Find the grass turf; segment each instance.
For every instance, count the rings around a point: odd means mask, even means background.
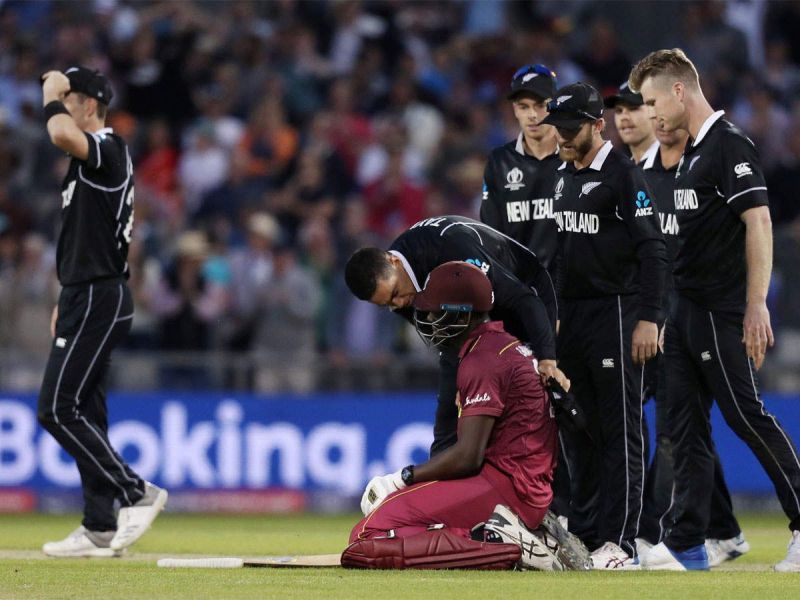
[[[76,516],[0,515],[0,598],[248,598],[435,598],[441,600],[452,598],[590,598],[594,600],[609,598],[701,598],[746,599],[800,598],[800,574],[779,574],[770,571],[773,563],[783,558],[788,537],[784,518],[776,515],[744,515],[740,521],[752,548],[751,553],[710,573],[625,572],[621,573],[546,573],[514,572],[486,573],[462,571],[366,572],[337,569],[298,569],[174,570],[156,568],[156,556],[186,554],[244,556],[329,553],[341,550],[356,516],[310,516],[288,517],[192,515],[164,514],[126,559],[43,559],[38,551],[43,540],[56,539],[70,531],[77,523]]]

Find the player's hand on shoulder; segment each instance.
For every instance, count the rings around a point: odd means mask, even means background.
[[[406,487],[401,476],[401,471],[394,472],[396,473],[373,477],[367,485],[361,499],[361,510],[366,517],[376,508],[391,494]]]
[[[774,338],[771,326],[769,311],[765,302],[747,303],[744,319],[744,333],[742,341],[745,344],[748,357],[752,358],[757,371],[762,366],[764,361],[767,347],[772,347],[774,344]]]
[[[655,322],[640,320],[637,323],[632,336],[632,357],[635,364],[643,364],[655,356],[658,349],[658,341],[659,335],[658,326]]]
[[[556,361],[551,359],[538,360],[537,368],[543,383],[546,387],[550,378],[554,379],[565,391],[569,391],[571,384],[570,380],[567,377],[557,366]]]

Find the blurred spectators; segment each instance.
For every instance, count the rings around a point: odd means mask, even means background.
[[[52,305],[55,286],[52,262],[60,212],[59,188],[68,161],[46,139],[41,117],[40,73],[80,62],[107,71],[116,89],[108,124],[128,140],[135,166],[136,220],[129,261],[137,310],[128,350],[231,351],[248,358],[289,351],[295,371],[280,370],[272,359],[257,360],[247,371],[246,384],[263,389],[303,389],[332,383],[316,381],[315,357],[322,352],[333,365],[388,365],[395,354],[416,348],[396,318],[351,297],[342,282],[341,267],[351,252],[363,244],[386,246],[397,233],[423,217],[442,214],[476,215],[487,151],[517,136],[517,126],[505,96],[512,73],[523,64],[541,62],[556,70],[560,86],[579,80],[615,90],[636,58],[629,31],[603,10],[607,3],[355,0],[293,2],[116,0],[97,2],[0,2],[0,321],[0,348],[39,352],[47,342],[46,330],[34,325]],[[678,27],[664,36],[670,46],[683,46],[699,67],[707,96],[754,139],[767,167],[780,261],[776,254],[775,323],[789,325],[796,296],[785,275],[798,271],[796,190],[800,187],[800,36],[800,2],[730,2],[690,0],[673,3]],[[161,369],[167,385],[213,384],[200,370]]]

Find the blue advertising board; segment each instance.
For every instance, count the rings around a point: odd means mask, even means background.
[[[328,491],[350,496],[359,495],[366,481],[373,475],[394,471],[409,463],[424,461],[431,441],[435,401],[433,392],[412,394],[317,394],[303,397],[226,394],[168,393],[112,394],[109,400],[111,442],[142,477],[171,489],[206,490],[285,488],[309,492]],[[0,393],[0,487],[30,489],[35,491],[79,489],[79,478],[73,462],[36,423],[36,396]],[[770,493],[772,486],[750,451],[732,433],[715,410],[713,425],[715,438],[731,490],[740,493]],[[765,398],[767,408],[775,414],[791,437],[800,441],[800,396],[773,396]],[[652,420],[652,402],[647,411]]]

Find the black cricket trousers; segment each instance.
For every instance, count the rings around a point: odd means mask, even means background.
[[[111,446],[108,437],[106,386],[112,350],[124,339],[130,329],[133,316],[133,304],[130,292],[124,281],[114,280],[64,287],[59,298],[55,337],[46,368],[38,402],[38,421],[75,460],[80,474],[85,505],[82,524],[89,530],[104,531],[116,529],[115,500],[128,507],[144,496],[144,483]]]
[[[644,506],[638,535],[652,544],[663,542],[671,527],[674,518],[675,496],[675,487],[671,437],[667,421],[666,380],[667,376],[664,356],[659,354],[652,365],[648,362],[646,378],[656,374],[648,383],[648,392],[654,395],[656,419],[655,428],[656,443],[654,456],[647,471],[644,494]],[[737,536],[742,532],[733,512],[732,502],[718,454],[714,450],[714,480],[710,508],[710,519],[706,538],[726,540]]]
[[[672,438],[676,488],[676,507],[675,522],[666,540],[667,545],[674,550],[681,551],[703,543],[709,523],[709,512],[715,476],[715,449],[711,434],[710,413],[712,402],[716,401],[727,424],[752,450],[774,484],[779,500],[790,521],[790,530],[800,529],[800,461],[795,446],[775,417],[766,410],[759,394],[755,370],[742,342],[743,332],[743,315],[708,311],[687,298],[679,295],[668,316],[665,334],[665,352],[667,380],[668,425]]]
[[[558,338],[559,365],[572,382],[571,390],[586,416],[589,426],[589,433],[564,433],[572,483],[569,527],[592,551],[608,541],[618,545],[631,556],[635,556],[635,540],[640,522],[646,459],[645,424],[642,408],[644,392],[644,368],[633,365],[631,354],[631,336],[637,321],[638,304],[636,296],[611,296],[597,299],[562,301],[560,330]]]

